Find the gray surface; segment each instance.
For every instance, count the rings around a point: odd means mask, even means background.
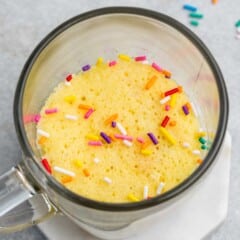
[[[1,115],[0,122],[0,142],[1,164],[0,173],[4,172],[19,161],[20,148],[15,133],[12,117],[12,104],[15,87],[21,70],[26,59],[32,50],[41,39],[51,30],[59,24],[69,18],[82,12],[95,8],[114,5],[119,5],[136,6],[148,8],[168,14],[185,24],[188,22],[187,13],[181,9],[182,5],[187,1],[174,0],[157,0],[135,1],[131,0],[121,1],[106,0],[102,1],[94,0],[90,1],[74,0],[70,1],[66,0],[39,1],[25,0],[0,0],[0,81],[1,85],[0,92],[0,111]],[[223,225],[219,228],[210,236],[205,240],[235,240],[240,239],[240,230],[239,226],[240,220],[240,169],[238,149],[240,145],[240,127],[239,123],[240,115],[239,99],[240,95],[240,40],[235,40],[235,33],[234,24],[240,17],[240,0],[223,1],[219,0],[220,3],[215,6],[211,5],[211,0],[199,1],[189,0],[188,2],[199,6],[199,8],[205,15],[199,27],[193,29],[196,33],[202,39],[212,52],[219,64],[225,77],[230,99],[230,116],[229,129],[233,139],[231,179],[229,198],[229,212],[226,220]],[[17,233],[1,236],[0,238],[8,240],[13,239],[44,239],[36,227]]]

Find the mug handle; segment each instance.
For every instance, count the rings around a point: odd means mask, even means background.
[[[57,209],[53,206],[45,195],[41,193],[37,193],[22,173],[19,166],[16,166],[11,169],[0,177],[0,233],[4,233],[18,231],[33,225],[39,223],[53,215],[57,212]]]

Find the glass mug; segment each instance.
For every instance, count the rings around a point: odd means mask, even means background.
[[[128,236],[128,231],[124,232],[127,226],[151,214],[164,209],[180,199],[196,185],[197,180],[204,178],[206,172],[211,173],[208,169],[216,159],[221,149],[227,127],[228,115],[228,97],[223,77],[219,68],[213,57],[204,44],[187,28],[175,20],[162,14],[145,9],[125,7],[111,7],[91,11],[72,18],[58,27],[43,39],[31,54],[24,67],[17,86],[14,105],[14,115],[16,130],[23,154],[23,158],[20,164],[0,177],[0,228],[1,232],[15,231],[42,221],[58,212],[68,217],[77,224],[96,236],[107,239],[112,239]],[[154,61],[170,70],[178,82],[182,86],[194,104],[201,124],[206,131],[212,144],[204,159],[203,163],[188,178],[173,189],[151,199],[139,202],[114,204],[95,201],[76,194],[67,189],[46,172],[40,163],[41,158],[36,143],[36,123],[29,121],[29,116],[39,113],[44,102],[57,84],[64,79],[67,74],[78,72],[81,66],[88,64],[94,64],[96,59],[101,56],[108,60],[115,59],[118,53],[124,53],[131,56],[146,55],[150,61]],[[113,234],[122,230],[123,234]]]

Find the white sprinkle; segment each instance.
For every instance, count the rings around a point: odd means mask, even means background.
[[[123,142],[126,146],[130,147],[134,144],[133,143],[127,140],[123,140]]]
[[[65,85],[67,86],[71,86],[71,82],[67,81],[65,81]]]
[[[47,138],[51,137],[50,136],[50,134],[40,129],[37,129],[37,134],[38,134]]]
[[[74,121],[78,120],[78,117],[73,115],[66,114],[65,117],[66,119],[70,120],[74,120]]]
[[[161,181],[157,189],[157,194],[161,194],[164,186],[166,184],[162,182]]]
[[[123,126],[118,122],[117,121],[116,126],[120,132],[124,135],[127,135],[127,132]]]
[[[240,34],[240,27],[237,27],[236,30],[237,33]]]
[[[190,103],[195,116],[198,117],[198,113],[194,104],[192,102]]]
[[[65,169],[61,168],[57,166],[54,166],[54,170],[60,173],[62,173],[68,175],[72,177],[75,177],[75,173]]]
[[[191,145],[187,142],[183,142],[182,146],[186,148],[189,148],[190,146]]]
[[[143,64],[149,64],[149,61],[147,60],[145,60],[140,62]]]
[[[201,152],[198,150],[194,150],[191,152],[195,155],[200,155]]]
[[[164,97],[164,98],[160,100],[160,104],[164,104],[170,100],[170,96],[168,96]]]
[[[143,198],[146,199],[148,198],[148,186],[146,185],[145,184],[143,194]]]
[[[106,177],[103,178],[103,179],[106,183],[111,184],[112,182],[112,180],[110,178]]]
[[[94,158],[94,161],[97,165],[100,161],[100,159],[96,158]]]

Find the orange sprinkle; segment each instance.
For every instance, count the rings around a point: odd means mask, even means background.
[[[88,169],[83,169],[83,172],[86,177],[90,176],[90,173]]]
[[[191,108],[191,104],[188,102],[185,104],[190,111]]]
[[[86,110],[93,109],[91,106],[83,104],[79,104],[78,107],[79,109]]]
[[[171,126],[176,126],[176,121],[172,121],[168,124]]]
[[[141,148],[144,149],[148,147],[150,145],[151,145],[152,142],[147,140],[146,142],[141,145]]]
[[[201,159],[197,159],[197,163],[200,164],[202,164],[203,160]]]
[[[146,91],[147,90],[151,88],[153,86],[157,79],[157,76],[155,75],[152,77],[151,77],[145,86]]]
[[[116,141],[116,137],[115,139],[114,134],[108,134],[108,135],[112,141]]]
[[[44,144],[47,139],[46,137],[42,136],[41,136],[38,141],[39,146],[40,145]]]
[[[61,181],[62,184],[65,184],[71,182],[73,179],[73,177],[69,176],[65,175],[67,176],[62,176]]]
[[[166,78],[171,78],[171,74],[172,76],[171,72],[168,71],[163,69],[161,72],[163,73]]]
[[[213,5],[214,4],[217,4],[218,2],[218,0],[212,0]]]
[[[183,92],[183,90],[182,86],[178,86],[178,92],[181,93]]]
[[[114,114],[112,115],[107,119],[106,119],[104,123],[106,124],[104,125],[107,125],[111,123],[111,122],[116,120],[118,118],[118,114]]]

